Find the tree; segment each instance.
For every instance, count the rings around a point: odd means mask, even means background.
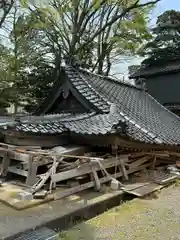
[[[17,106],[22,100],[29,102],[29,106],[38,103],[46,94],[46,89],[51,86],[57,76],[63,60],[66,56],[70,56],[80,61],[82,66],[100,74],[109,75],[113,62],[123,54],[134,54],[142,43],[144,39],[148,39],[151,37],[147,27],[149,10],[160,0],[147,0],[144,4],[139,0],[123,0],[119,2],[103,0],[72,0],[68,1],[56,0],[49,0],[45,7],[34,6],[26,3],[29,1],[21,1],[21,7],[14,4],[11,10],[12,20],[12,30],[9,35],[11,43],[8,64],[8,70],[9,78],[12,83],[10,91],[13,91],[14,101]]]
[[[27,90],[26,100],[27,102],[25,106],[25,110],[29,112],[34,112],[37,108],[43,101],[48,94],[53,85],[53,84],[56,79],[56,73],[55,68],[46,63],[41,62],[40,64],[29,73],[26,73],[22,76],[24,76],[24,85],[28,86],[28,92]]]
[[[0,51],[1,55],[1,62],[0,75],[0,86],[1,92],[0,105],[6,106],[6,107],[13,103],[15,107],[15,113],[17,112],[17,108],[21,105],[21,102],[26,102],[28,97],[29,91],[29,82],[25,81],[27,73],[33,68],[38,65],[41,60],[40,54],[36,50],[35,44],[30,37],[31,36],[26,36],[27,29],[27,25],[24,24],[24,13],[22,13],[22,9],[20,5],[15,2],[9,14],[9,18],[11,21],[12,29],[6,28],[6,33],[8,37],[10,43],[9,48],[5,47],[6,46],[1,45]]]
[[[180,59],[180,11],[171,10],[165,12],[157,18],[156,26],[153,30],[153,40],[146,44],[143,50],[143,55],[148,57],[141,63],[148,66],[151,65],[155,65],[165,63],[172,60]]]
[[[104,0],[81,0],[77,1],[73,0],[68,1],[56,0],[50,0],[49,5],[44,8],[35,6],[30,8],[32,19],[37,18],[42,27],[40,32],[44,34],[44,41],[49,41],[51,52],[54,56],[56,66],[60,65],[62,58],[67,55],[70,56],[74,56],[92,71],[96,71],[100,74],[108,75],[110,71],[113,59],[119,55],[124,54],[134,53],[144,38],[149,38],[150,36],[147,29],[147,15],[150,8],[161,0],[149,1],[143,4],[138,0],[133,0],[117,2]]]
[[[10,106],[9,104],[11,101],[11,95],[9,90],[11,86],[10,82],[9,81],[9,61],[10,53],[7,47],[0,45],[0,63],[1,61],[0,70],[0,109],[5,108]]]

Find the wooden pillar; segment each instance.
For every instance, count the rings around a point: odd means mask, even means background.
[[[121,156],[119,160],[121,168],[123,175],[124,179],[127,180],[129,179],[128,176],[125,166],[124,162],[121,158]]]
[[[37,163],[33,161],[33,159],[32,155],[29,155],[28,166],[28,175],[26,181],[26,185],[30,186],[34,185],[37,181],[37,176],[36,178],[37,170]]]
[[[9,155],[7,150],[5,153],[4,151],[4,156],[2,161],[2,165],[0,175],[2,177],[6,177],[8,172],[8,169],[10,165],[10,160]]]
[[[95,190],[99,191],[101,189],[101,185],[97,172],[94,168],[94,167],[93,163],[89,160],[90,161],[89,164],[92,170],[92,172],[90,174],[90,179],[91,181],[95,181]],[[93,156],[92,155],[91,153],[85,153],[84,156],[89,157]]]
[[[93,164],[91,163],[92,174],[91,178],[94,178],[95,184],[95,188],[98,192],[101,188],[101,184],[97,173],[95,169],[94,168]]]
[[[120,164],[120,170],[122,171],[124,179],[127,180],[129,179],[128,176],[125,166],[125,164],[123,160],[117,156],[118,152],[117,154],[118,150],[118,145],[116,143],[117,141],[117,139],[115,139],[115,144],[113,145],[112,146],[112,153],[116,156],[117,160],[117,165],[119,166]]]
[[[152,165],[152,169],[155,169],[156,163],[156,155],[154,153]]]

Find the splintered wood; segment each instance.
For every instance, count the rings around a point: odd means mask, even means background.
[[[43,189],[45,189],[54,194],[54,198],[58,199],[93,187],[97,190],[101,190],[103,184],[112,181],[118,180],[119,186],[122,186],[121,180],[129,180],[129,175],[131,174],[147,168],[153,169],[158,165],[165,162],[175,162],[180,155],[164,152],[145,152],[130,154],[119,155],[113,156],[106,152],[102,153],[94,152],[90,149],[77,146],[73,146],[65,148],[60,147],[53,150],[42,150],[39,148],[27,147],[29,148],[18,147],[5,144],[0,144],[0,155],[2,159],[1,166],[1,177],[6,177],[8,172],[25,177],[25,184],[28,190],[33,194]],[[70,182],[74,184],[69,187]]]

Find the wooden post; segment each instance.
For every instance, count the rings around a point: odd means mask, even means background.
[[[97,172],[94,168],[93,164],[91,162],[90,165],[91,163],[92,174],[95,182],[95,186],[96,190],[100,191],[99,190],[101,189],[101,185]]]
[[[153,158],[152,169],[154,169],[156,164],[156,155],[154,155]]]
[[[101,184],[98,177],[97,172],[94,168],[93,164],[89,158],[90,163],[89,161],[89,163],[91,167],[92,172],[90,172],[90,179],[91,181],[95,181],[95,188],[98,192],[101,188]],[[85,153],[84,156],[87,157],[91,157],[91,153]]]
[[[31,186],[33,186],[37,181],[37,176],[36,178],[37,170],[37,165],[33,160],[33,159],[32,155],[29,155],[28,166],[28,175],[26,181],[26,185]]]
[[[123,175],[124,179],[127,180],[129,179],[128,176],[125,166],[124,162],[120,157],[119,160],[121,168]]]
[[[53,156],[53,162],[51,170],[51,176],[55,174],[56,174],[57,163],[57,159],[56,156]],[[51,178],[50,184],[50,188],[49,186],[50,192],[51,194],[53,187],[55,190],[56,186],[56,182],[53,182]]]
[[[112,148],[112,152],[116,155],[117,163],[117,167],[120,163],[120,170],[122,171],[124,179],[127,180],[129,179],[128,176],[125,166],[124,162],[120,157],[119,159],[117,155],[118,153],[118,148],[116,144],[115,144]],[[116,141],[114,142],[116,143]]]
[[[1,177],[6,177],[8,172],[8,169],[10,165],[10,158],[8,154],[8,151],[6,151],[5,150],[4,155],[2,162],[1,173],[0,172]]]

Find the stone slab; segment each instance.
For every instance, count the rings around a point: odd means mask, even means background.
[[[32,199],[32,197],[31,196],[26,194],[27,190],[25,187],[16,185],[10,182],[6,182],[5,184],[4,182],[0,188],[0,202],[2,202],[4,204],[17,210],[23,210],[25,209],[34,207],[38,205],[43,204],[50,201],[54,200],[54,198],[53,194],[50,194],[45,197],[46,198],[40,199]]]

